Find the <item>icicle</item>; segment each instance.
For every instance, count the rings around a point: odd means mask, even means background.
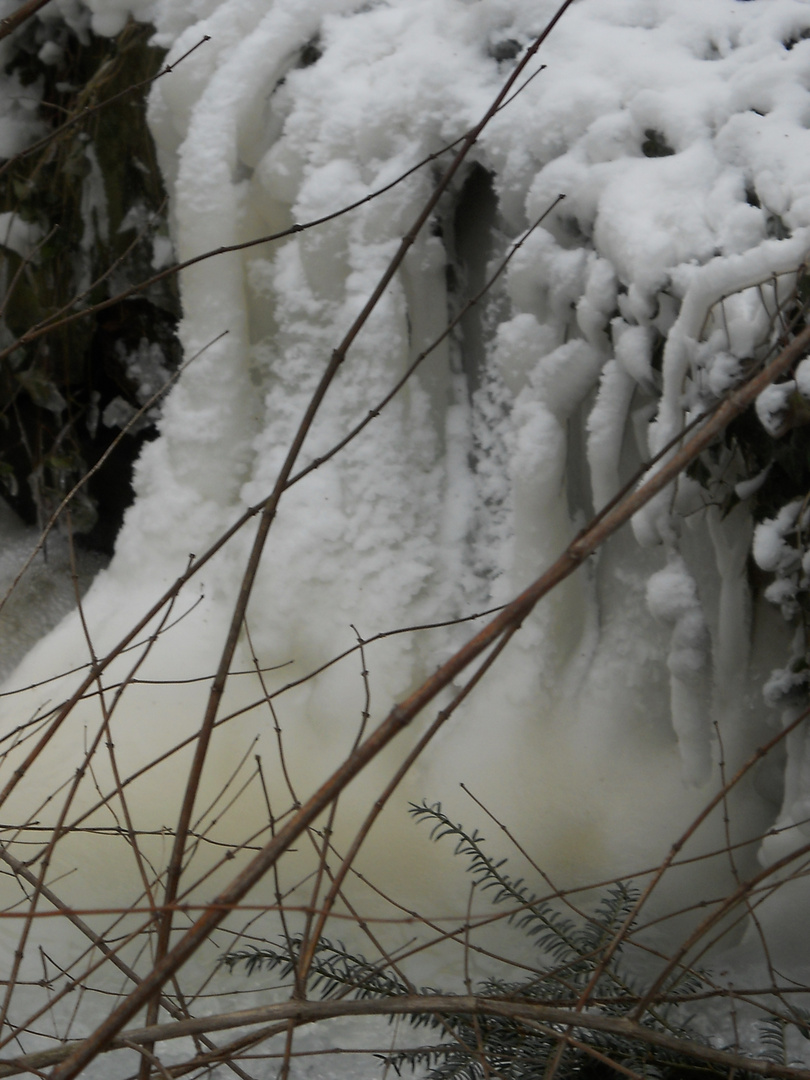
[[[670,672],[672,724],[677,736],[685,780],[697,786],[704,784],[711,774],[711,729],[708,715],[705,672],[708,647],[708,634],[695,582],[680,555],[671,552],[666,568],[651,576],[647,585],[647,604],[653,616],[672,627],[667,665]]]

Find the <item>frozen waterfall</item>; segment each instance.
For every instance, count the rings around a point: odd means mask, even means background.
[[[803,300],[810,238],[810,5],[802,0],[577,0],[524,71],[531,79],[488,124],[352,345],[318,412],[293,473],[326,458],[283,493],[256,578],[192,815],[175,935],[351,753],[352,747],[506,603],[553,563],[587,521],[676,436],[767,358]],[[34,646],[5,685],[0,780],[5,845],[73,909],[134,909],[128,916],[87,915],[98,935],[133,934],[160,897],[192,753],[257,527],[253,518],[163,607],[87,691],[17,780],[20,766],[81,680],[245,511],[267,499],[319,379],[453,155],[443,150],[479,122],[523,53],[558,7],[557,0],[85,0],[96,33],[115,35],[129,15],[153,23],[169,64],[206,40],[152,88],[148,115],[167,189],[177,260],[230,248],[183,271],[181,341],[188,364],[164,404],[159,438],[145,447],[135,469],[135,494],[109,566],[98,574],[81,606]],[[693,834],[689,827],[728,780],[805,707],[806,497],[759,457],[763,442],[798,438],[809,411],[810,377],[800,368],[759,398],[758,418],[720,442],[536,608],[501,656],[408,772],[360,850],[346,900],[396,948],[418,933],[403,912],[465,919],[470,877],[407,816],[407,803],[440,803],[452,819],[481,830],[539,890],[547,887],[492,819],[503,824],[557,890],[646,876],[684,834],[689,839],[644,910],[648,946],[667,950],[696,924],[695,912],[663,917],[718,898],[807,843],[810,750],[801,724],[721,800]],[[434,715],[435,707],[388,747],[341,796],[330,828],[336,866],[381,791]],[[54,974],[84,948],[76,930],[47,917],[33,923],[18,977],[22,986],[44,978],[39,943]],[[807,936],[793,915],[807,888],[797,879],[757,909],[776,964],[789,964]],[[316,858],[304,837],[246,903],[309,903]],[[756,967],[762,958],[750,923],[737,922],[724,947]],[[215,949],[268,930],[245,913],[229,918]],[[4,876],[3,905],[26,907],[33,881]],[[457,324],[380,410],[395,383],[457,316]],[[446,953],[416,969],[456,978],[458,962]],[[35,1012],[38,990],[28,985],[10,1019]],[[8,919],[1,932],[13,953],[23,925]],[[464,307],[508,258],[504,271],[477,305]],[[381,410],[352,441],[329,453],[364,417]],[[233,246],[299,226],[281,239],[235,250]],[[138,937],[121,954],[144,966]]]

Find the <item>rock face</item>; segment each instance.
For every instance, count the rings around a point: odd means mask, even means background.
[[[132,501],[131,466],[145,440],[156,435],[157,403],[132,424],[133,415],[163,386],[180,358],[175,333],[179,304],[175,277],[165,278],[132,295],[122,296],[131,285],[148,279],[170,259],[163,187],[145,120],[144,99],[149,79],[158,71],[163,51],[148,45],[150,28],[131,23],[114,41],[90,33],[88,12],[77,9],[68,22],[51,14],[27,22],[5,45],[8,55],[3,94],[7,115],[20,96],[17,82],[26,88],[29,110],[16,144],[0,145],[0,154],[9,156],[0,175],[0,277],[6,290],[0,344],[8,359],[0,375],[4,422],[0,431],[0,479],[3,497],[28,524],[44,525],[66,495],[91,467],[95,471],[71,503],[71,528],[87,547],[110,554],[125,508]],[[45,336],[35,336],[9,353],[15,341],[49,318],[60,324]],[[106,453],[125,427],[126,433],[111,456]],[[63,323],[55,313],[82,315]]]

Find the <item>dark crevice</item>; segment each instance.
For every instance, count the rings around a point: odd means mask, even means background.
[[[301,51],[297,65],[298,68],[305,68],[314,65],[322,56],[322,51],[320,47],[320,40],[317,35],[305,45]]]
[[[489,56],[498,62],[508,61],[517,58],[523,49],[523,45],[517,40],[512,38],[508,38],[497,42],[491,45],[488,51]]]
[[[493,236],[497,215],[497,200],[491,174],[480,165],[476,163],[469,172],[461,190],[454,214],[452,226],[456,285],[458,290],[455,301],[461,307],[482,289],[486,281],[487,267],[493,251]],[[462,362],[470,393],[474,393],[480,384],[485,357],[485,339],[482,304],[472,306],[462,317],[460,329]]]
[[[675,155],[676,151],[667,142],[665,136],[660,132],[651,128],[647,128],[644,133],[645,138],[641,146],[641,150],[645,157],[652,158],[658,158]]]
[[[784,47],[787,51],[791,51],[798,43],[809,38],[810,38],[810,28],[804,28],[804,29],[797,31],[783,42]]]

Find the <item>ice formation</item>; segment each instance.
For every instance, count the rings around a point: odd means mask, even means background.
[[[316,668],[357,641],[397,628],[444,622],[501,604],[549,565],[589,517],[649,458],[739,381],[768,340],[774,306],[789,297],[810,244],[810,5],[802,0],[578,0],[542,47],[543,70],[495,117],[352,348],[303,448],[302,465],[324,454],[370,411],[559,193],[566,198],[527,239],[486,301],[429,358],[359,438],[284,494],[247,616],[253,647],[272,690]],[[692,478],[665,492],[533,614],[473,697],[412,772],[360,863],[407,896],[459,903],[403,814],[406,799],[442,801],[469,826],[486,822],[459,782],[506,823],[558,886],[612,878],[655,865],[719,787],[721,757],[730,776],[778,726],[785,694],[761,695],[770,672],[787,666],[791,638],[775,605],[752,605],[745,571],[754,528],[746,502],[763,481],[730,452],[716,461],[715,500]],[[464,133],[484,114],[514,62],[558,6],[553,0],[308,0],[86,0],[96,32],[115,34],[129,13],[152,22],[170,61],[211,38],[153,88],[149,117],[170,195],[173,241],[180,260],[325,216],[381,188]],[[199,263],[182,274],[184,351],[194,359],[167,400],[159,440],[147,446],[136,469],[137,494],[109,568],[98,576],[83,607],[96,655],[103,655],[178,575],[248,507],[266,498],[320,373],[432,189],[442,157],[381,196],[310,231]],[[244,529],[177,601],[182,618],[151,651],[113,720],[116,754],[131,772],[195,731],[206,689],[196,680],[213,672],[250,545]],[[288,769],[304,795],[350,750],[363,710],[364,690],[356,655],[278,701]],[[470,633],[463,625],[396,636],[367,648],[373,723]],[[787,780],[765,768],[731,796],[733,840],[752,840],[777,822],[789,831],[806,814],[805,737],[797,732],[787,748]],[[19,788],[3,813],[46,820],[59,806],[37,804],[77,767],[77,748],[99,728],[98,704],[89,700],[40,766],[36,788]],[[272,718],[261,704],[220,731],[209,791],[256,745],[269,769],[275,746]],[[88,662],[88,645],[75,615],[39,643],[12,679],[20,687]],[[790,585],[770,597],[784,608],[804,571],[792,535],[799,507],[757,528],[754,557]],[[140,829],[159,831],[177,814],[175,759],[131,786]],[[664,908],[726,886],[731,872],[725,856],[671,876]],[[402,752],[398,748],[340,808],[357,821]],[[13,699],[11,726],[66,692],[59,683]],[[234,676],[225,713],[263,699],[255,676]],[[758,414],[774,435],[795,384],[763,397]],[[125,851],[114,876],[92,886],[118,902],[137,869]],[[724,846],[720,811],[696,836],[694,851]],[[740,849],[738,870],[757,871],[758,844]],[[775,943],[791,948],[790,922],[774,917]],[[113,784],[108,765],[99,764],[92,783]],[[243,642],[236,667],[249,671],[252,651]],[[89,781],[75,814],[98,797]],[[247,819],[261,821],[253,788]],[[736,484],[737,506],[720,507]],[[117,663],[112,683],[135,661]]]

